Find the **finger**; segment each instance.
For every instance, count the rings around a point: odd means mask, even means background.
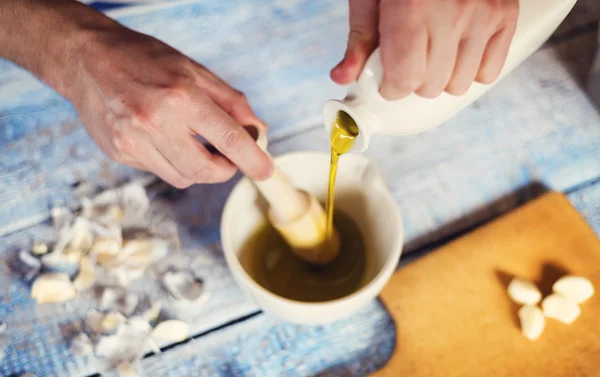
[[[455,95],[462,95],[469,89],[474,81],[482,63],[483,56],[487,45],[491,37],[497,29],[500,19],[494,16],[493,12],[485,6],[475,7],[471,13],[470,22],[466,28],[460,44],[455,67],[450,80],[445,89],[448,93]]]
[[[482,57],[485,49],[486,43],[485,39],[481,38],[470,38],[462,41],[460,45],[456,65],[451,79],[445,89],[449,93],[455,95],[461,95],[467,92],[474,81],[481,63]]]
[[[504,65],[514,33],[514,28],[504,28],[492,36],[489,41],[483,55],[483,59],[480,67],[477,73],[476,81],[483,84],[491,84],[498,78]]]
[[[377,48],[378,38],[377,22],[378,18],[378,5],[379,1],[373,0],[349,0],[349,20],[350,30],[345,54],[343,59],[332,70],[330,74],[333,81],[341,85],[345,85],[357,79],[371,53]]]
[[[241,92],[232,87],[210,71],[200,65],[197,72],[202,79],[196,81],[198,86],[204,90],[208,95],[210,99],[224,110],[240,125],[244,126],[249,125],[254,126],[266,133],[268,130],[268,125],[259,118],[253,111],[245,95]]]
[[[519,14],[519,0],[500,0],[497,9],[498,21],[495,26],[493,34],[488,42],[484,52],[483,58],[476,77],[476,81],[485,84],[490,84],[498,78],[504,65],[514,33],[515,32]]]
[[[152,137],[152,141],[158,150],[181,175],[192,182],[199,183],[213,183],[224,182],[228,180],[234,175],[237,170],[234,165],[223,156],[212,154],[197,140],[188,131],[176,134],[160,136],[156,135]]]
[[[143,165],[166,182],[177,188],[185,188],[190,186],[193,182],[187,179],[176,169],[170,163],[141,132],[133,130],[124,135],[122,135],[114,140],[114,147],[130,158],[137,161],[143,161]]]
[[[430,37],[425,77],[422,86],[417,89],[416,93],[421,96],[428,98],[435,98],[441,94],[451,78],[456,61],[460,36],[460,34],[453,22],[457,10],[447,5],[444,9],[440,9],[429,23],[430,27],[429,33]]]
[[[422,85],[425,74],[429,35],[424,25],[419,6],[414,2],[406,2],[391,0],[382,0],[380,7],[380,46],[382,65],[384,73],[380,92],[383,97],[389,100],[397,100],[413,92]]]
[[[217,106],[213,106],[206,111],[202,116],[202,123],[195,124],[191,125],[192,129],[197,133],[202,136],[234,164],[239,167],[242,172],[249,177],[256,180],[264,180],[271,176],[273,169],[273,165],[270,158],[264,153],[246,130],[232,119],[224,110]]]

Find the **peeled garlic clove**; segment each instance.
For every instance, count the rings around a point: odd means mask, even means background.
[[[97,237],[94,241],[91,252],[96,258],[97,262],[102,265],[109,264],[117,259],[118,255],[121,251],[121,240],[116,238],[108,237]]]
[[[127,319],[120,312],[116,311],[112,311],[104,315],[100,323],[100,326],[102,330],[102,333],[109,333],[115,331],[119,326],[127,321]]]
[[[83,291],[88,289],[94,284],[96,276],[95,269],[93,263],[87,258],[82,258],[80,262],[80,267],[79,272],[73,283],[75,287],[78,291]]]
[[[576,303],[581,303],[592,297],[594,293],[594,288],[591,282],[584,277],[571,275],[569,276],[565,276],[556,281],[553,286],[553,291],[562,295],[567,299]]]
[[[538,288],[532,283],[522,279],[518,278],[514,278],[508,286],[508,294],[511,299],[515,302],[522,305],[534,305],[538,303],[541,299],[542,295]]]
[[[189,337],[189,326],[185,322],[178,320],[168,320],[158,324],[154,329],[151,334],[153,339],[175,342],[183,341]]]
[[[126,258],[127,264],[139,265],[143,265],[145,266],[149,264],[151,260],[152,244],[149,239],[133,239],[124,242],[123,247],[123,257]]]
[[[87,253],[91,247],[92,243],[92,236],[89,223],[86,219],[80,217],[75,220],[75,222],[73,225],[72,234],[72,238],[68,246],[72,249],[80,250],[83,253]]]
[[[536,340],[542,333],[545,326],[545,320],[544,315],[542,311],[538,306],[532,305],[524,305],[518,312],[518,316],[520,321],[522,334],[529,340]]]
[[[541,303],[544,315],[548,318],[552,318],[566,324],[572,324],[581,312],[579,306],[575,303],[566,299],[563,295],[555,293],[546,297]]]
[[[35,299],[38,303],[55,303],[67,301],[75,297],[77,292],[68,275],[61,273],[47,273],[38,277],[34,282],[31,289],[31,297]]]
[[[39,256],[47,253],[48,251],[48,246],[44,243],[40,241],[35,241],[32,247],[31,253],[37,256]]]

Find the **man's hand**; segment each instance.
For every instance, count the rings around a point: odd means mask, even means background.
[[[88,7],[71,1],[12,0],[0,8],[0,21],[13,22],[3,33],[0,29],[0,54],[26,67],[72,102],[89,133],[103,151],[113,159],[133,167],[153,172],[175,187],[184,188],[194,183],[216,183],[230,179],[238,166],[243,173],[256,180],[268,179],[273,169],[272,162],[242,126],[253,126],[265,132],[267,127],[252,111],[244,95],[228,85],[205,68],[159,40],[126,28]],[[223,155],[211,154],[196,137],[202,137]]]
[[[153,38],[122,28],[113,31],[93,34],[93,38],[81,53],[76,85],[67,91],[89,133],[110,157],[127,165],[151,171],[176,187],[186,187],[194,183],[214,183],[229,180],[238,167],[248,176],[260,180],[268,177],[272,169],[271,162],[242,126],[254,126],[266,132],[266,127],[252,111],[244,95],[228,85],[202,66],[189,59],[176,50]],[[196,139],[196,135],[203,137],[224,156],[212,154]]]
[[[497,79],[504,64],[516,26],[519,9],[518,0],[349,0],[350,12],[350,33],[345,57],[331,72],[332,79],[339,84],[347,84],[357,79],[369,55],[379,44],[384,74],[380,92],[385,99],[392,100],[400,99],[414,92],[422,97],[435,98],[444,91],[456,95],[464,94],[474,81],[485,84],[491,83]]]

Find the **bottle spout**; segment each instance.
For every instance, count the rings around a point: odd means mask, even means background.
[[[365,151],[368,147],[371,135],[371,126],[368,122],[368,119],[361,115],[359,107],[354,107],[338,100],[327,100],[323,106],[322,113],[324,124],[327,131],[327,135],[331,134],[332,127],[336,119],[336,117],[340,111],[344,112],[352,118],[358,127],[359,133],[356,138],[353,146],[349,153],[360,153]]]

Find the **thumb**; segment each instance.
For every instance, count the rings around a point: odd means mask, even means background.
[[[377,46],[378,40],[377,22],[378,16],[379,0],[349,0],[349,23],[350,29],[346,51],[344,57],[332,70],[330,74],[333,81],[341,85],[345,85],[357,79],[364,66],[365,62]]]

